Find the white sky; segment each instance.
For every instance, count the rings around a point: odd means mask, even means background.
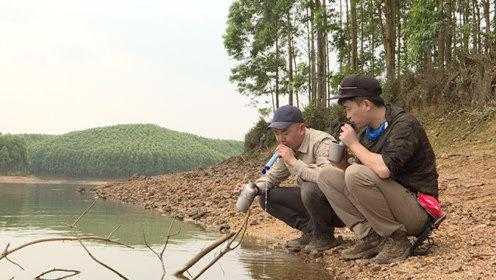
[[[247,130],[254,125],[258,118],[256,110],[248,105],[249,101],[236,92],[235,87],[229,83],[228,78],[232,64],[223,46],[222,35],[225,29],[226,18],[231,1],[225,0],[202,1],[142,0],[0,0],[0,133],[42,133],[57,134],[94,127],[126,123],[153,123],[171,129],[188,132],[211,138],[242,139]]]

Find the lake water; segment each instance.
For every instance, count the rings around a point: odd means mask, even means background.
[[[162,272],[161,265],[157,258],[144,244],[143,232],[150,246],[159,251],[171,221],[169,217],[118,203],[107,201],[100,201],[80,220],[76,229],[68,227],[93,201],[91,197],[78,193],[75,185],[0,184],[0,248],[2,252],[8,243],[11,249],[25,243],[44,238],[92,235],[104,237],[117,225],[122,225],[112,236],[115,240],[133,246],[133,249],[96,242],[85,241],[85,245],[95,257],[117,270],[130,279],[160,279]],[[228,253],[216,264],[199,278],[204,279],[331,279],[321,265],[314,263],[306,263],[301,258],[279,251],[269,250],[246,239],[237,249]],[[23,266],[26,270],[21,269],[4,259],[0,261],[0,279],[31,279],[43,272],[54,268],[79,270],[80,274],[68,279],[121,279],[114,274],[93,261],[78,242],[66,241],[36,244],[13,253],[9,257]],[[198,252],[220,237],[218,233],[206,231],[191,223],[175,221],[173,231],[179,229],[181,233],[171,238],[165,252],[165,262],[168,275],[165,279],[176,279],[172,274]],[[194,275],[219,252],[215,250],[189,271]],[[58,277],[62,274],[50,274]]]

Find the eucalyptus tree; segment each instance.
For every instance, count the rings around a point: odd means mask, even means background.
[[[229,11],[226,30],[223,37],[226,50],[231,57],[239,63],[233,67],[230,80],[236,84],[240,93],[256,98],[260,96],[273,95],[273,108],[279,107],[279,97],[281,92],[289,93],[289,104],[293,103],[293,91],[291,87],[294,69],[294,59],[295,49],[293,40],[292,11],[295,1],[287,0],[278,0],[274,1],[266,0],[253,1],[243,0],[235,0],[231,6]]]

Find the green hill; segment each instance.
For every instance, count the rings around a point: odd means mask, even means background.
[[[104,127],[72,132],[60,136],[44,135],[21,135],[27,143],[31,173],[35,175],[83,177],[125,177],[134,174],[151,175],[202,167],[216,163],[234,155],[240,154],[243,150],[243,143],[239,141],[208,139],[191,134],[174,131],[150,124],[131,124]]]

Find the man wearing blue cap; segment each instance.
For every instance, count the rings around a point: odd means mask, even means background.
[[[255,183],[259,189],[260,206],[271,215],[303,233],[300,237],[287,243],[287,247],[292,251],[302,250],[306,252],[326,250],[338,245],[334,235],[334,228],[344,226],[333,210],[326,198],[316,183],[320,169],[331,165],[328,156],[330,144],[334,139],[330,134],[306,127],[300,110],[296,107],[287,105],[277,109],[269,126],[275,134],[278,145],[276,151],[280,158],[268,172],[265,176],[260,177]],[[295,176],[297,180],[297,185],[292,187],[279,187],[280,183],[291,175]]]

